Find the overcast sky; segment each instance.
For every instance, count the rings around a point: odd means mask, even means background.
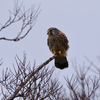
[[[27,62],[30,61],[32,65],[36,59],[36,65],[39,65],[45,61],[50,57],[52,56],[52,54],[49,50],[48,46],[47,45],[47,29],[51,27],[55,27],[65,33],[69,41],[69,45],[70,47],[68,51],[68,56],[67,56],[69,63],[69,68],[62,70],[56,69],[55,78],[57,77],[61,80],[63,76],[67,76],[72,75],[73,71],[72,62],[72,60],[76,58],[77,64],[81,64],[85,61],[86,65],[87,63],[85,56],[87,57],[96,64],[98,64],[96,56],[100,56],[100,0],[23,0],[19,0],[19,4],[23,1],[23,5],[25,5],[26,9],[32,7],[30,6],[36,4],[36,9],[41,4],[40,9],[42,10],[38,17],[37,21],[35,25],[28,35],[27,37],[26,37],[22,40],[18,42],[12,42],[0,40],[0,58],[3,58],[3,64],[0,68],[1,68],[0,72],[5,68],[7,67],[12,69],[12,64],[14,63],[15,65],[15,61],[14,58],[16,54],[22,59],[23,57],[23,52],[24,50],[27,54]],[[14,0],[0,0],[0,23],[5,23],[9,17],[9,13],[8,10],[9,10],[13,11],[14,4]],[[13,26],[9,27],[0,33],[1,36],[14,37],[15,33],[17,33],[18,32],[17,27],[19,26]],[[55,64],[54,63],[53,61],[48,64],[48,68]]]

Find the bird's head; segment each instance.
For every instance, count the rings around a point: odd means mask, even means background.
[[[47,31],[47,35],[50,36],[56,35],[59,34],[60,31],[56,28],[51,27],[51,29],[50,27]]]

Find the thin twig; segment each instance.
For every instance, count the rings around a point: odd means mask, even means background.
[[[34,71],[31,73],[30,74],[24,82],[21,82],[21,83],[14,93],[15,94],[11,95],[12,96],[7,99],[8,100],[13,100],[16,96],[18,93],[22,88],[32,77],[35,73],[36,73],[46,65],[56,57],[57,56],[53,56],[50,58],[41,65]]]
[[[31,30],[35,24],[38,16],[40,12],[40,5],[35,11],[35,5],[33,8],[33,6],[29,9],[27,10],[26,11],[24,6],[22,11],[21,7],[22,9],[22,3],[19,7],[18,2],[17,3],[15,2],[14,8],[14,12],[9,11],[10,15],[9,13],[9,18],[5,24],[1,26],[0,31],[0,32],[4,29],[12,25],[12,24],[16,24],[14,23],[21,21],[19,22],[23,22],[22,23],[21,27],[18,33],[16,34],[18,35],[13,38],[1,37],[0,36],[0,40],[15,41],[16,42],[22,39],[28,35],[28,34]],[[27,29],[27,30],[24,29],[28,28]]]

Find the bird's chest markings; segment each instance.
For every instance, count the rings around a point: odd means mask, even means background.
[[[53,39],[52,42],[52,46],[57,47],[59,46],[59,42],[55,39]]]

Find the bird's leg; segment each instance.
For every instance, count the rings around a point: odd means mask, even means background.
[[[55,55],[60,56],[61,55],[61,51],[57,52],[54,51],[54,56],[57,56]]]
[[[59,51],[58,53],[59,57],[61,55],[61,51]]]
[[[58,55],[57,54],[54,50],[54,56]]]

